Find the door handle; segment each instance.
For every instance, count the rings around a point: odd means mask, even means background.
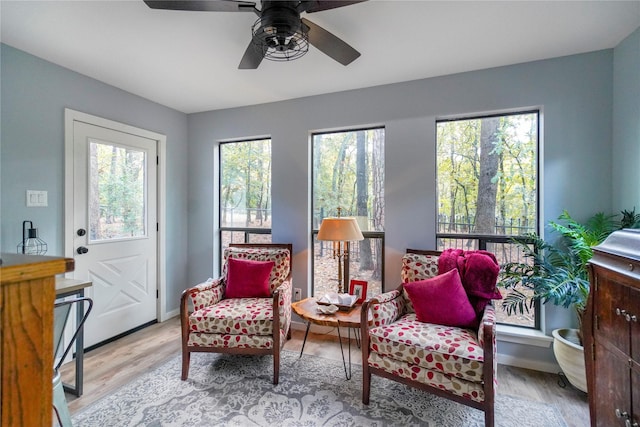
[[[85,254],[89,251],[88,248],[84,247],[85,246],[81,246],[77,248],[76,252],[79,254]]]

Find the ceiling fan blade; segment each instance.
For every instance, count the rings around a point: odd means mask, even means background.
[[[240,63],[238,69],[257,69],[263,59],[266,52],[260,53],[253,43],[253,41],[250,41],[249,45],[245,51]]]
[[[163,0],[144,0],[148,7],[155,9],[171,10],[190,11],[233,12],[240,11],[245,11],[252,12],[256,11],[255,2],[230,0],[175,0],[171,1]]]
[[[312,0],[306,1],[302,0],[300,7],[303,9],[299,11],[306,11],[307,13],[311,13],[321,11],[342,7],[363,2],[367,0],[326,0]]]
[[[361,54],[347,43],[323,28],[302,17],[301,22],[308,27],[308,39],[311,44],[338,62],[346,66],[358,58]]]

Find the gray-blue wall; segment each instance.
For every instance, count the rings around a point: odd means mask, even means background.
[[[635,207],[636,212],[640,212],[640,27],[614,49],[613,133],[613,182],[612,191],[614,212]]]
[[[438,117],[537,107],[541,108],[542,133],[541,216],[543,223],[558,217],[564,208],[578,219],[584,219],[598,211],[611,211],[611,161],[613,49],[591,53],[491,69],[248,107],[200,113],[189,115],[189,182],[200,184],[189,186],[189,282],[194,283],[213,274],[215,255],[214,184],[218,172],[214,157],[217,141],[267,135],[272,137],[272,155],[273,241],[294,243],[294,287],[302,288],[305,295],[309,288],[309,265],[310,135],[313,131],[369,125],[384,125],[386,129],[385,150],[385,258],[385,277],[387,289],[395,288],[399,282],[400,258],[407,247],[435,249],[435,121]],[[549,349],[526,348],[504,343],[501,350],[554,363]],[[547,318],[547,332],[574,320],[571,311],[550,309],[555,315]]]
[[[180,290],[215,274],[215,199],[217,170],[214,158],[218,140],[266,136],[272,137],[273,240],[294,243],[294,286],[309,289],[309,154],[310,132],[370,125],[386,126],[386,288],[395,288],[399,277],[400,257],[406,247],[431,248],[435,247],[435,118],[523,108],[542,108],[542,223],[554,219],[566,208],[578,219],[584,219],[595,212],[640,207],[638,158],[640,147],[640,29],[614,49],[561,58],[255,106],[186,115],[34,57],[5,45],[1,45],[1,143],[0,150],[1,220],[0,249],[13,252],[21,236],[21,220],[32,219],[54,254],[63,254],[63,111],[66,107],[129,124],[167,135],[168,280],[168,310],[176,309]],[[553,364],[550,349],[500,342],[500,354]],[[25,208],[23,196],[26,189],[49,190],[49,208]],[[547,332],[572,320],[572,313],[555,307],[545,307]]]
[[[1,88],[1,160],[0,165],[1,205],[0,249],[4,252],[16,252],[16,246],[22,238],[22,220],[32,220],[38,228],[40,237],[48,243],[48,255],[64,255],[63,227],[64,223],[64,109],[68,108],[167,135],[167,257],[169,261],[166,266],[167,290],[167,311],[177,309],[181,291],[186,286],[187,242],[187,118],[184,114],[48,62],[2,43],[0,68]],[[25,194],[26,189],[48,191],[48,207],[26,207]]]

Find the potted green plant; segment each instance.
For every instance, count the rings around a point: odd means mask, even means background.
[[[607,215],[598,212],[584,224],[577,222],[565,210],[557,221],[548,223],[553,231],[560,234],[559,238],[553,243],[546,241],[536,234],[529,234],[523,239],[514,240],[525,256],[524,261],[508,263],[502,266],[499,286],[508,291],[501,305],[508,314],[529,312],[536,303],[550,303],[575,310],[580,326],[589,294],[589,284],[588,263],[593,256],[592,247],[602,242],[609,234],[618,229],[640,227],[640,214],[635,214],[635,209],[631,211],[622,211],[622,218],[618,220],[618,215]],[[566,329],[553,330],[554,342],[554,353],[558,362],[572,384],[581,390],[586,391],[586,382],[584,378],[584,361],[581,342],[581,329]],[[563,367],[566,357],[577,357],[577,365]],[[567,351],[575,355],[567,356]],[[568,350],[559,355],[562,349]]]

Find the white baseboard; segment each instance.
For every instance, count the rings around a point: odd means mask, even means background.
[[[504,354],[498,354],[497,357],[498,363],[500,364],[517,367],[539,371],[544,372],[553,373],[557,373],[562,372],[558,364],[554,363],[522,358]]]
[[[338,336],[337,329],[334,327],[324,326],[320,325],[312,324],[310,330],[310,332],[317,334],[327,334],[331,335]],[[298,330],[305,331],[307,327],[307,324],[302,322],[292,321],[291,326],[291,330]]]
[[[179,309],[175,309],[164,313],[160,320],[159,321],[160,323],[173,318],[174,317],[179,316],[180,312]]]
[[[306,323],[299,322],[295,321],[292,321],[291,324],[291,329],[300,330],[305,330],[306,328]]]

